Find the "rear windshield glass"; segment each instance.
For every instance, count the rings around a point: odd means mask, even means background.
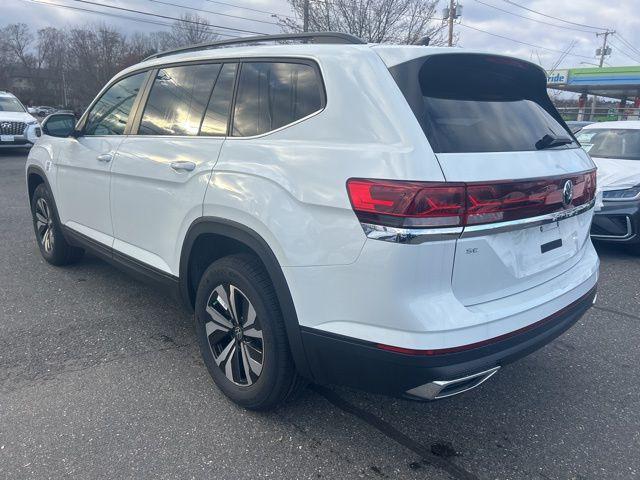
[[[577,138],[585,150],[593,157],[599,157],[632,160],[640,160],[640,130],[630,129],[585,129],[578,133]]]
[[[436,153],[496,152],[529,151],[544,148],[540,142],[546,134],[561,140],[554,148],[566,148],[577,147],[549,99],[546,92],[546,79],[543,72],[525,62],[494,56],[467,54],[448,55],[444,54],[415,60],[392,67],[390,71],[405,96]]]

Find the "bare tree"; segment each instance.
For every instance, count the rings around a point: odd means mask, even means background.
[[[123,68],[140,59],[133,60],[127,55],[128,49],[126,38],[118,31],[106,25],[100,25],[73,29],[69,32],[68,47],[68,82],[80,104],[86,104],[93,98],[98,90],[114,75]]]
[[[159,52],[167,50],[175,47],[175,44],[173,36],[171,32],[161,31],[153,32],[148,35],[148,39],[151,45],[155,52]]]
[[[436,19],[438,0],[287,0],[298,18],[303,19],[306,1],[308,4],[308,27],[310,31],[335,31],[353,34],[370,43],[394,43],[413,44],[423,37],[429,36],[431,45],[445,45],[444,24]],[[279,23],[285,31],[298,32],[302,30],[302,22],[286,17],[278,17]]]
[[[17,59],[26,68],[31,68],[33,61],[33,56],[30,52],[34,39],[33,35],[27,25],[23,23],[18,23],[16,24],[10,24],[3,28],[5,48],[9,55]]]
[[[154,53],[176,47],[206,42],[217,38],[205,17],[187,14],[172,25],[170,31],[161,31],[148,34],[136,33],[128,37],[107,24],[85,25],[64,29],[50,27],[41,29],[34,33],[26,24],[10,24],[0,28],[0,90],[9,90],[16,94],[27,104],[47,105],[62,105],[76,109],[83,109],[116,73]]]
[[[211,26],[207,19],[197,14],[186,13],[180,16],[181,20],[174,23],[171,30],[171,43],[170,48],[197,44],[215,40],[218,36],[211,31]]]
[[[68,92],[65,74],[67,51],[67,36],[64,31],[53,27],[49,27],[38,30],[37,35],[37,49],[36,47],[38,78],[37,84],[39,89],[46,90],[50,97],[55,100],[55,104],[67,106],[68,102]]]

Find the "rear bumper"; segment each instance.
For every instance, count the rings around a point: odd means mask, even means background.
[[[594,240],[602,241],[628,243],[640,243],[640,236],[638,233],[640,229],[640,201],[636,200],[627,202],[605,202],[603,208],[594,214],[591,230],[591,235]]]
[[[535,351],[554,339],[576,323],[593,304],[596,293],[596,287],[563,309],[525,328],[477,344],[461,347],[450,353],[439,354],[403,353],[385,350],[372,342],[368,342],[307,327],[302,327],[302,339],[314,379],[318,382],[343,385],[385,394],[404,394],[430,382],[456,379],[482,372],[486,372],[514,361]]]

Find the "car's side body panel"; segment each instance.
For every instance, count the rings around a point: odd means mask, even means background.
[[[345,181],[351,177],[363,177],[444,181],[442,173],[420,128],[382,61],[374,54],[346,48],[341,53],[310,59],[318,62],[323,75],[327,96],[327,106],[316,115],[266,135],[244,138],[229,137],[224,146],[207,190],[203,210],[205,215],[220,216],[248,225],[269,241],[282,266],[298,266],[348,264],[355,261],[363,245],[365,237],[349,203]],[[344,69],[346,63],[353,67]]]
[[[105,245],[113,246],[113,229],[110,210],[110,180],[111,160],[107,161],[99,159],[103,155],[113,157],[123,139],[121,136],[82,136],[77,139],[73,138],[63,139],[56,163],[57,171],[57,187],[56,198],[63,224]]]
[[[166,137],[131,135],[124,139],[113,162],[111,174],[110,203],[114,232],[114,249],[173,275],[178,275],[181,246],[187,231],[192,222],[202,216],[202,203],[212,169],[217,160],[224,137]],[[180,169],[181,162],[192,163],[193,170]]]

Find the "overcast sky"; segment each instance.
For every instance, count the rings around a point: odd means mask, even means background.
[[[555,51],[565,50],[574,39],[577,43],[560,66],[565,68],[581,66],[580,62],[596,62],[595,49],[602,44],[602,37],[596,38],[595,30],[571,24],[530,12],[505,0],[465,0],[460,2],[464,7],[461,25],[456,25],[460,46],[509,54],[532,60],[548,69],[556,63],[561,54]],[[607,64],[614,66],[640,64],[640,14],[636,9],[638,0],[526,0],[512,0],[517,4],[556,18],[594,27],[615,29],[618,33],[611,38],[612,55],[605,60]],[[279,30],[270,14],[242,8],[247,7],[273,13],[292,15],[286,0],[219,0],[228,6],[212,0],[87,0],[91,2],[105,4],[173,17],[178,17],[189,10],[163,5],[162,1],[216,12],[198,12],[215,25],[262,33],[275,33]],[[165,25],[150,24],[120,17],[116,18],[92,13],[33,3],[28,0],[3,0],[0,26],[13,22],[24,22],[34,27],[76,25],[103,21],[116,26],[125,33],[168,29]],[[103,8],[74,0],[34,0],[59,4],[163,23],[171,21],[143,15]],[[526,45],[471,29],[478,29],[533,45]],[[220,29],[220,31],[235,35],[248,35],[249,33]],[[258,21],[223,16],[216,13],[239,16]],[[449,1],[440,0],[440,9]],[[501,11],[497,8],[516,14],[520,17]]]

